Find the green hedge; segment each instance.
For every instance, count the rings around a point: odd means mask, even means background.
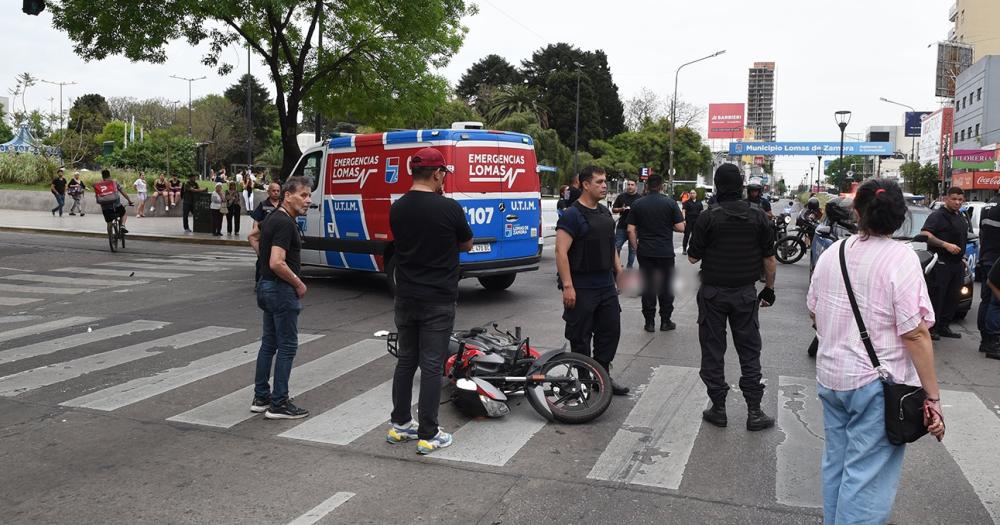
[[[56,158],[25,153],[18,154],[0,154],[0,183],[19,184],[38,184],[50,182],[61,164],[60,160]]]

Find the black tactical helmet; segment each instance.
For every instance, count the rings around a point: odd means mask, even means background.
[[[815,197],[811,197],[807,202],[806,207],[811,210],[819,210],[820,206],[819,200]]]
[[[825,207],[825,214],[828,220],[832,223],[849,224],[855,222],[855,215],[853,212],[853,199],[837,197],[828,201]]]

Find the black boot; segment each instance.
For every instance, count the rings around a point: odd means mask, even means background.
[[[703,420],[717,427],[725,428],[728,423],[725,404],[724,403],[717,404],[713,403],[712,407],[708,408],[703,411]]]
[[[630,388],[622,385],[615,381],[611,375],[611,371],[612,367],[610,363],[603,363],[598,360],[598,364],[602,365],[608,373],[609,377],[611,377],[611,381],[610,382],[613,395],[622,396],[626,395],[630,392]]]
[[[937,334],[941,337],[956,339],[963,337],[961,335],[951,330],[949,326],[945,325],[937,328]]]
[[[647,332],[655,332],[655,323],[653,319],[654,318],[646,318],[644,326],[644,330]]]
[[[748,414],[746,428],[750,431],[758,431],[770,428],[774,426],[775,420],[764,413],[759,406],[753,407],[748,407]]]
[[[981,337],[981,342],[979,346],[979,352],[990,352],[992,348],[997,346],[998,342],[998,338],[992,335],[982,334]]]
[[[1000,360],[1000,347],[994,346],[985,352],[985,357],[991,359],[995,359]]]
[[[669,319],[662,319],[660,325],[660,331],[670,331],[676,329],[676,324]]]

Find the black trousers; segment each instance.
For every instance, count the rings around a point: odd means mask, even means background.
[[[691,235],[692,235],[695,222],[694,220],[685,220],[685,229],[683,233],[682,247],[682,251],[686,253]]]
[[[182,222],[184,230],[186,231],[190,230],[188,219],[189,214],[193,214],[193,205],[186,200],[182,201]]]
[[[675,265],[675,257],[649,257],[638,255],[638,260],[643,280],[642,305],[642,312],[646,321],[651,323],[655,318],[657,302],[659,302],[661,320],[671,320],[674,299],[672,283]]]
[[[216,209],[212,209],[211,214],[213,225],[213,234],[217,235],[221,235],[221,231],[223,220],[223,215],[220,211]]]
[[[936,320],[935,327],[946,328],[953,319],[958,305],[963,278],[964,266],[963,262],[951,263],[942,263],[938,262],[931,274],[932,282],[930,293]]]
[[[227,233],[233,233],[240,234],[240,205],[235,204],[228,206],[228,213],[226,216],[226,225]],[[233,226],[235,221],[235,227]]]
[[[978,272],[976,277],[980,282],[981,301],[977,313],[977,328],[982,334],[984,331],[984,326],[989,302],[992,295],[992,291],[987,283],[987,279],[986,274],[993,265],[993,261],[981,261]]]
[[[393,377],[392,390],[393,409],[391,415],[391,422],[402,425],[411,420],[412,388],[415,373],[419,367],[421,372],[418,408],[418,438],[431,440],[438,432],[438,412],[442,388],[441,381],[445,359],[448,352],[449,339],[454,327],[455,304],[430,304],[426,302],[397,298],[395,302],[395,322],[398,334],[398,359]]]
[[[576,289],[576,303],[573,309],[564,309],[563,319],[566,323],[565,336],[569,342],[572,351],[592,357],[606,367],[612,362],[616,354],[620,336],[620,325],[621,309],[616,288],[613,286],[599,289]]]
[[[764,391],[761,372],[760,355],[762,346],[759,328],[757,291],[753,285],[731,288],[702,285],[697,294],[699,335],[702,354],[700,375],[707,388],[708,394],[714,404],[724,404],[729,387],[724,374],[724,357],[727,347],[727,322],[731,329],[741,368],[740,388],[749,408],[759,407]]]

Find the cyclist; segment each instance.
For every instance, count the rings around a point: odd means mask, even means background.
[[[121,233],[128,233],[125,224],[127,218],[126,209],[121,203],[119,194],[125,197],[131,207],[133,203],[128,195],[118,183],[111,179],[111,175],[109,170],[105,169],[101,171],[102,180],[94,184],[93,188],[97,202],[101,207],[106,222],[109,223],[117,217],[122,219]]]

